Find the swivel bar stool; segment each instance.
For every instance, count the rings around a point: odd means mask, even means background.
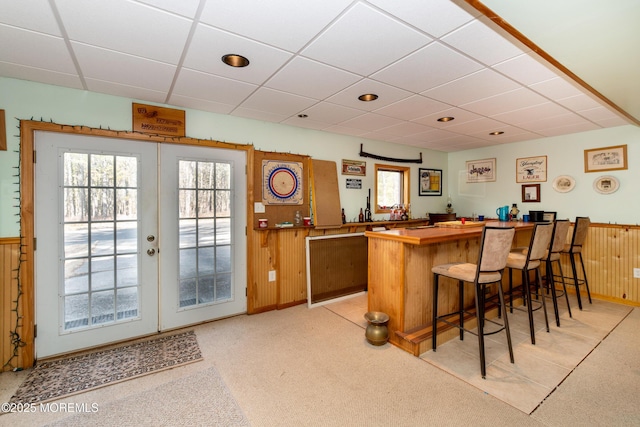
[[[579,309],[582,310],[582,304],[580,290],[579,286],[584,284],[587,292],[589,303],[592,304],[585,267],[582,255],[582,249],[587,237],[590,224],[590,220],[589,217],[576,217],[571,243],[566,245],[565,246],[562,251],[563,254],[568,254],[569,256],[572,269],[573,277],[565,277],[572,279],[575,285]],[[576,262],[576,256],[579,256],[582,272],[582,280],[578,276]]]
[[[541,295],[542,285],[540,269],[541,261],[549,247],[553,230],[553,223],[546,223],[536,223],[532,234],[528,248],[518,248],[511,251],[508,256],[506,267],[510,269],[509,274],[509,284],[510,306],[512,311],[513,307],[514,294],[518,290],[514,290],[512,284],[512,270],[520,270],[522,273],[522,284],[519,288],[523,297],[523,301],[527,308],[530,329],[531,343],[535,345],[535,332],[533,318],[533,311],[531,293],[531,284],[529,280],[529,275],[530,271],[535,271],[536,282],[533,286],[535,295],[541,297],[541,307],[544,313],[546,329],[549,333],[548,315],[547,317],[545,298]]]
[[[481,239],[478,263],[453,263],[434,266],[432,270],[434,276],[433,285],[432,329],[432,350],[436,352],[437,330],[437,325],[439,321],[460,329],[460,340],[463,340],[465,331],[478,336],[480,363],[482,379],[486,377],[486,371],[484,337],[504,330],[506,334],[511,363],[514,363],[514,359],[507,315],[505,310],[502,323],[485,318],[485,290],[489,284],[500,283],[497,287],[500,304],[504,308],[504,297],[501,283],[504,270],[515,232],[514,227],[484,227]],[[459,303],[458,311],[438,316],[438,302],[439,276],[444,276],[458,281]],[[464,316],[473,314],[464,308],[464,283],[473,285],[475,300],[475,316],[477,320],[477,333],[464,328]],[[497,330],[489,332],[484,331],[485,321],[500,326]],[[447,320],[453,316],[458,316],[458,322]]]
[[[549,249],[543,259],[546,265],[546,284],[549,288],[547,292],[551,291],[551,296],[554,308],[554,312],[556,320],[556,325],[560,327],[560,322],[557,298],[565,296],[569,316],[572,317],[571,309],[561,264],[560,260],[561,258],[560,254],[565,245],[570,225],[569,220],[565,219],[563,220],[556,220],[554,224],[553,232]],[[558,296],[555,281],[555,277],[561,277],[563,292]],[[554,276],[553,265],[556,262],[559,270],[559,276]]]

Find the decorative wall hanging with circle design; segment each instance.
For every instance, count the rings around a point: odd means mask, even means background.
[[[593,186],[596,191],[601,194],[609,194],[613,193],[617,191],[620,185],[618,179],[613,176],[606,175],[598,178],[594,181]]]
[[[302,176],[303,166],[301,162],[286,162],[282,161],[262,160],[262,195],[263,203],[269,205],[287,204],[294,205],[299,205],[303,203],[303,183]]]
[[[552,185],[555,191],[562,193],[566,193],[572,191],[575,186],[575,179],[570,176],[566,175],[562,175],[555,178]]]

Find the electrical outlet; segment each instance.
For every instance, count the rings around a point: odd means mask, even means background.
[[[640,268],[634,268],[633,271],[633,277],[636,278],[640,278]]]
[[[273,282],[276,281],[276,271],[274,270],[272,270],[268,272],[268,278],[269,282]]]

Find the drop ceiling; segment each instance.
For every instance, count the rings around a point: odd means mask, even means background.
[[[0,76],[21,79],[131,98],[141,101],[206,111],[449,152],[637,123],[638,119],[606,96],[607,85],[598,88],[599,97],[534,52],[528,38],[514,37],[474,7],[461,0],[317,0],[137,0],[0,0]],[[251,61],[246,68],[231,68],[221,61],[222,55],[241,54]],[[371,102],[358,101],[358,95],[375,92],[379,98]],[[439,122],[438,117],[454,117],[453,121]],[[552,48],[554,42],[547,37],[544,41]]]

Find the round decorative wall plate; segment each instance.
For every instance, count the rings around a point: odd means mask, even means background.
[[[594,181],[593,186],[596,191],[601,194],[609,194],[613,193],[618,190],[620,184],[617,178],[613,176],[606,175],[598,178]]]
[[[572,191],[575,186],[575,180],[570,176],[566,175],[562,175],[555,178],[552,184],[555,191],[562,193],[566,193]]]

